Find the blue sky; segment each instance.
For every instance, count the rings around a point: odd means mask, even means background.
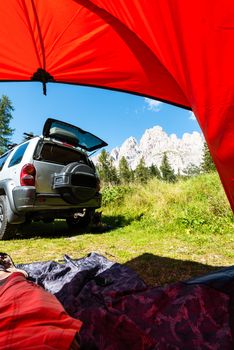
[[[139,141],[145,130],[159,124],[168,134],[175,133],[179,138],[186,132],[201,131],[197,122],[189,111],[163,103],[130,94],[95,88],[83,87],[74,85],[60,84],[47,84],[47,97],[42,94],[42,85],[39,83],[0,83],[0,97],[4,94],[10,98],[15,109],[13,113],[13,118],[11,125],[15,130],[12,142],[20,142],[23,137],[23,132],[33,132],[40,135],[44,122],[48,117],[55,118],[71,123],[95,134],[106,141],[108,144],[107,150],[109,151],[115,147],[121,145],[128,137],[133,136]]]

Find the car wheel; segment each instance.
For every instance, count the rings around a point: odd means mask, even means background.
[[[12,237],[13,237],[16,232],[17,228],[17,225],[13,225],[8,223],[7,218],[7,214],[6,201],[4,196],[0,196],[0,239],[8,239]]]
[[[55,184],[54,187],[61,195],[64,200],[68,203],[72,204],[76,204],[88,201],[88,200],[92,199],[97,191],[97,177],[94,170],[89,165],[79,162],[73,162],[63,167],[60,174],[63,176],[69,175],[69,185],[68,182]]]
[[[88,227],[92,221],[93,213],[94,215],[95,210],[86,210],[85,215],[82,217],[74,218],[70,217],[66,219],[67,224],[69,228],[74,229],[84,229]]]

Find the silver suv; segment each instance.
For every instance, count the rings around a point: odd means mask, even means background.
[[[101,204],[100,183],[94,164],[89,158],[89,153],[107,145],[104,141],[92,134],[77,127],[61,121],[49,118],[44,125],[42,136],[34,136],[14,147],[0,157],[0,239],[12,237],[17,229],[17,224],[41,220],[45,222],[51,222],[56,218],[65,218],[69,227],[74,228],[87,226],[90,222],[95,211]]]

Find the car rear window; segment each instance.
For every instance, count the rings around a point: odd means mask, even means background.
[[[45,143],[40,150],[39,154],[36,155],[36,159],[49,162],[66,165],[72,162],[85,161],[83,162],[87,163],[85,155],[75,150],[65,147],[53,144],[47,143]]]
[[[11,167],[20,163],[27,148],[29,143],[27,143],[29,142],[25,143],[18,147],[18,148],[15,153],[14,153],[12,158],[9,163],[8,167]]]

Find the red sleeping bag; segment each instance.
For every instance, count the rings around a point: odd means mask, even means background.
[[[77,333],[80,329],[82,322],[69,316],[65,311],[63,307],[53,295],[31,282],[26,280],[24,276],[20,273],[13,273],[7,280],[4,285],[0,286],[0,350],[11,350],[15,349],[34,350],[54,349],[65,350],[69,349]]]

